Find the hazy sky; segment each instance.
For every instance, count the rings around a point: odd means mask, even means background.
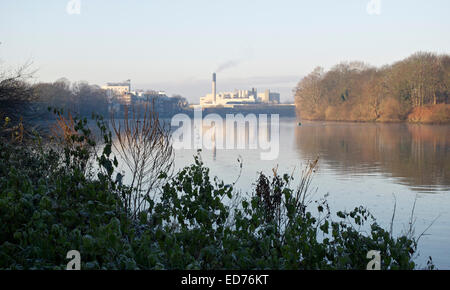
[[[165,90],[170,94],[178,93],[195,102],[200,96],[210,91],[211,73],[221,67],[225,67],[218,75],[217,90],[248,89],[255,87],[259,89],[271,88],[282,93],[282,100],[291,98],[291,90],[299,79],[318,65],[328,68],[337,63],[348,60],[361,60],[374,65],[386,64],[404,58],[417,51],[450,53],[450,0],[312,0],[308,1],[224,0],[81,0],[80,14],[69,14],[66,7],[69,0],[0,0],[0,58],[5,66],[15,66],[31,59],[38,70],[35,81],[53,81],[64,76],[73,81],[84,80],[101,85],[108,81],[132,80],[132,86],[136,88],[151,88]],[[371,1],[381,2],[381,11],[373,4],[368,11],[367,4]]]

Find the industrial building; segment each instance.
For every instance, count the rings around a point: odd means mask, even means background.
[[[256,89],[254,88],[250,90],[236,90],[232,92],[217,92],[216,81],[216,73],[213,73],[212,80],[212,90],[210,94],[206,94],[205,96],[200,98],[200,103],[199,107],[214,107],[218,106],[225,107],[233,107],[236,105],[265,104],[280,104],[280,94],[267,90],[263,93],[258,94]]]
[[[280,94],[275,92],[272,92],[268,89],[263,92],[265,93],[260,93],[258,94],[258,98],[262,103],[279,104],[280,102]]]
[[[104,90],[105,90],[110,103],[113,103],[113,100],[117,100],[120,103],[125,105],[129,105],[131,102],[131,82],[132,81],[128,80],[126,82],[112,83],[108,83],[104,86],[100,87]]]
[[[110,93],[112,95],[121,95],[126,94],[131,92],[131,83],[129,79],[127,82],[113,83],[108,83],[104,86],[100,87]]]

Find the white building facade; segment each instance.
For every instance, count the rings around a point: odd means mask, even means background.
[[[116,99],[121,103],[129,105],[131,101],[131,84],[129,80],[127,82],[113,83],[108,83],[105,85],[101,87],[104,91],[105,90],[110,102],[114,99]]]

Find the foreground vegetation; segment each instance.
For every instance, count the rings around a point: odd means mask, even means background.
[[[365,269],[369,260],[365,257],[370,250],[381,251],[381,269],[412,269],[416,267],[413,258],[417,248],[418,239],[410,234],[394,237],[391,232],[382,228],[365,208],[359,207],[350,212],[339,212],[333,216],[325,200],[312,201],[309,188],[318,160],[308,165],[302,173],[298,187],[293,187],[293,176],[278,174],[275,169],[273,176],[268,177],[261,173],[249,198],[239,195],[232,186],[211,175],[202,162],[200,155],[194,156],[194,163],[171,175],[170,153],[165,143],[133,143],[139,140],[161,140],[166,135],[150,120],[149,127],[131,126],[126,130],[117,124],[112,133],[101,117],[95,116],[101,138],[97,140],[87,127],[87,119],[79,120],[55,111],[62,134],[44,140],[37,135],[25,141],[19,127],[11,128],[9,137],[2,138],[0,144],[0,269],[66,269],[66,252],[77,249],[81,254],[82,269]],[[112,153],[114,148],[126,155],[134,179],[131,185],[123,184],[121,174],[116,174],[119,163]],[[136,162],[153,158],[151,154],[139,155],[150,147],[166,154],[167,161],[158,163]],[[148,178],[149,163],[158,175]],[[117,146],[112,140],[118,133],[122,139]],[[128,120],[129,124],[142,124],[141,120]],[[2,130],[9,127],[7,119]]]
[[[417,53],[401,61],[378,68],[370,66],[360,62],[342,63],[325,72],[323,68],[319,67],[300,81],[295,90],[295,99],[298,114],[302,119],[317,120],[348,121],[370,121],[393,122],[404,121],[426,123],[450,123],[450,56],[446,54],[440,55],[429,53]]]

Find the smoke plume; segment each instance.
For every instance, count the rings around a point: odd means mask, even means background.
[[[228,69],[238,66],[242,61],[243,60],[230,60],[225,62],[221,64],[220,64],[216,70],[216,72],[221,72]]]

